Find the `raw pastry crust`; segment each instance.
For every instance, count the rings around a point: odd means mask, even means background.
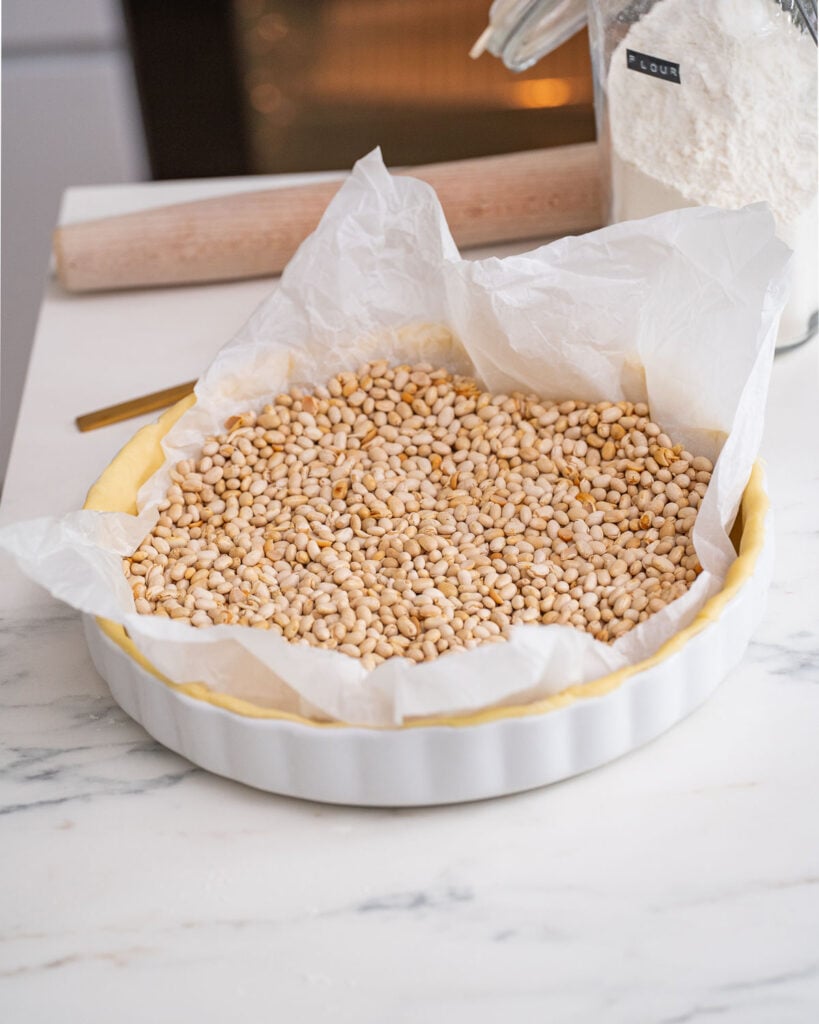
[[[678,651],[708,624],[716,621],[726,605],[753,573],[764,539],[764,525],[769,503],[764,489],[762,468],[758,462],[753,468],[732,536],[739,555],[727,575],[724,588],[708,601],[690,625],[671,638],[650,658],[587,683],[570,687],[553,696],[521,706],[503,706],[460,716],[434,716],[410,720],[398,728],[441,726],[456,727],[480,725],[502,719],[541,714],[567,706],[577,700],[603,696],[621,685],[630,677],[651,668]],[[136,497],[141,486],[165,461],[160,441],[176,422],[196,401],[192,394],[173,406],[155,422],[142,428],[121,450],[89,491],[83,508],[98,511],[117,511],[136,514]],[[144,668],[173,689],[190,697],[247,717],[286,720],[314,728],[351,728],[341,722],[318,722],[297,715],[255,705],[247,701],[213,691],[201,683],[176,684],[166,678],[138,651],[122,625],[99,617],[96,621],[106,635]]]

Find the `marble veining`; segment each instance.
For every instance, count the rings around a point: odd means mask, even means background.
[[[819,672],[819,461],[814,448],[796,447],[793,438],[819,436],[816,341],[775,361],[763,449],[776,525],[777,565],[766,616],[744,658],[707,704],[660,739],[603,768],[540,791],[461,807],[390,811],[322,806],[271,796],[210,775],[157,745],[118,708],[88,660],[79,616],[25,581],[6,561],[0,568],[0,1015],[4,1024],[217,1021],[493,1024],[499,1020],[580,1024],[806,1024],[819,1018],[819,746],[816,727]],[[78,508],[87,484],[135,429],[133,423],[82,436],[69,427],[75,413],[121,398],[121,380],[132,379],[134,395],[162,386],[151,367],[161,352],[169,384],[195,375],[271,286],[267,281],[71,299],[50,288],[43,309],[0,519]],[[27,458],[47,440],[57,456],[53,475],[44,481]],[[92,217],[99,190],[79,190],[67,212]],[[121,189],[129,205],[150,202],[154,185]],[[187,332],[192,299],[201,331]],[[128,353],[140,346],[139,367]]]
[[[416,891],[393,893],[363,901],[354,908],[359,913],[366,913],[425,910],[446,910],[456,904],[469,902],[474,899],[474,893],[468,888],[449,887],[440,892]]]

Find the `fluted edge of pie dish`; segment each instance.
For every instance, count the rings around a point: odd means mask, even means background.
[[[720,592],[710,599],[691,623],[644,661],[542,700],[462,715],[415,719],[393,729],[375,729],[330,722],[317,722],[212,691],[202,683],[176,684],[166,679],[138,652],[120,624],[86,616],[86,635],[94,662],[120,705],[158,740],[206,769],[273,792],[330,802],[398,806],[474,800],[532,788],[593,768],[651,740],[702,703],[741,657],[762,614],[773,565],[771,517],[760,464],[756,464],[744,494],[736,537],[738,555]],[[164,462],[160,439],[193,403],[193,395],[138,432],[119,453],[90,490],[85,508],[134,512],[138,488]]]

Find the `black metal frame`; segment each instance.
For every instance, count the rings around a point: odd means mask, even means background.
[[[152,173],[155,179],[235,175],[248,174],[249,164],[238,70],[232,10],[229,0],[122,0],[134,65]]]

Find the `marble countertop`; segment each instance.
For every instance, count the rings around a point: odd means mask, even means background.
[[[380,811],[314,805],[264,794],[207,774],[156,744],[116,706],[88,658],[79,616],[29,583],[5,559],[0,570],[0,686],[2,757],[0,813],[0,1013],[5,1022],[255,1021],[528,1022],[785,1024],[819,1020],[819,588],[819,393],[816,341],[776,358],[763,449],[776,519],[777,569],[766,618],[742,663],[703,708],[659,740],[602,769],[540,791],[478,804],[427,810]],[[81,507],[87,486],[140,424],[133,421],[81,436],[72,425],[76,414],[195,377],[270,289],[270,280],[70,298],[51,285],[45,297],[0,512],[2,522]],[[232,182],[71,190],[61,215],[68,220],[229,190]]]

